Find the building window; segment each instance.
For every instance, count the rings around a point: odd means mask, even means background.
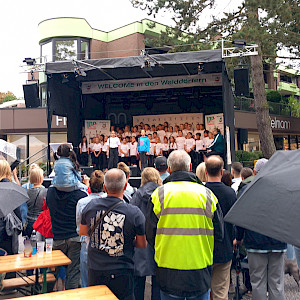
[[[43,107],[47,107],[47,83],[42,84],[40,85],[40,89],[41,105]]]
[[[77,40],[56,40],[55,43],[55,60],[57,61],[70,60],[77,59]]]
[[[41,57],[45,58],[44,59],[44,61],[48,62],[52,62],[53,60],[52,45],[52,41],[49,41],[41,45]]]
[[[80,43],[80,49],[79,56],[79,60],[84,60],[89,58],[89,42],[87,41],[81,40]]]

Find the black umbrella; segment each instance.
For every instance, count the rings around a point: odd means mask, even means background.
[[[277,151],[266,164],[247,188],[225,217],[225,221],[265,235],[290,244],[300,247],[300,150],[295,150],[291,151]]]
[[[5,217],[15,209],[21,205],[28,200],[29,200],[26,189],[25,189],[18,185],[14,183],[8,182],[1,182],[0,185],[0,217]]]

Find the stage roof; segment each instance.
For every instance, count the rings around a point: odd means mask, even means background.
[[[146,78],[170,76],[183,75],[193,75],[198,74],[198,64],[202,62],[206,73],[216,73],[221,72],[223,60],[221,54],[221,50],[206,50],[202,51],[182,52],[163,54],[158,54],[147,56],[152,66],[152,70],[148,71],[142,67],[146,61],[144,56],[112,58],[95,59],[76,61],[77,66],[83,71],[87,73],[86,77],[80,76],[80,81],[103,80],[114,80],[140,78]],[[59,61],[46,63],[46,75],[57,74],[74,73],[74,61]]]

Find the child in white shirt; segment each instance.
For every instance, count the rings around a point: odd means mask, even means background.
[[[133,135],[131,138],[130,147],[130,160],[131,166],[136,165],[137,165],[137,144],[136,139]]]
[[[168,157],[169,153],[169,142],[167,137],[165,135],[164,139],[164,143],[162,145],[162,152],[163,156]]]
[[[150,167],[154,167],[154,154],[155,146],[155,142],[152,137],[152,134],[149,134],[148,137],[150,141],[150,147],[148,155],[148,166]]]
[[[130,149],[128,143],[127,145],[127,141],[125,137],[124,139],[123,137],[122,142],[120,146],[120,157],[121,161],[128,165],[129,163]]]
[[[180,150],[184,150],[185,137],[183,137],[183,134],[181,130],[179,130],[178,135],[178,137],[176,139],[177,149]]]
[[[155,154],[156,158],[158,156],[162,156],[162,145],[159,137],[156,138],[155,150]]]

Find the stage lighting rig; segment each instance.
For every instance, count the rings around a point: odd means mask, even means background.
[[[75,77],[86,77],[87,75],[85,71],[80,68],[75,60],[73,60],[74,70]]]
[[[155,59],[151,56],[150,56],[146,50],[141,50],[141,52],[140,57],[141,55],[144,59],[144,61],[141,66],[141,67],[145,72],[152,71],[154,66],[157,65],[161,66],[156,59]]]
[[[30,66],[32,66],[36,64],[36,60],[33,58],[26,58],[22,61],[25,63]]]

